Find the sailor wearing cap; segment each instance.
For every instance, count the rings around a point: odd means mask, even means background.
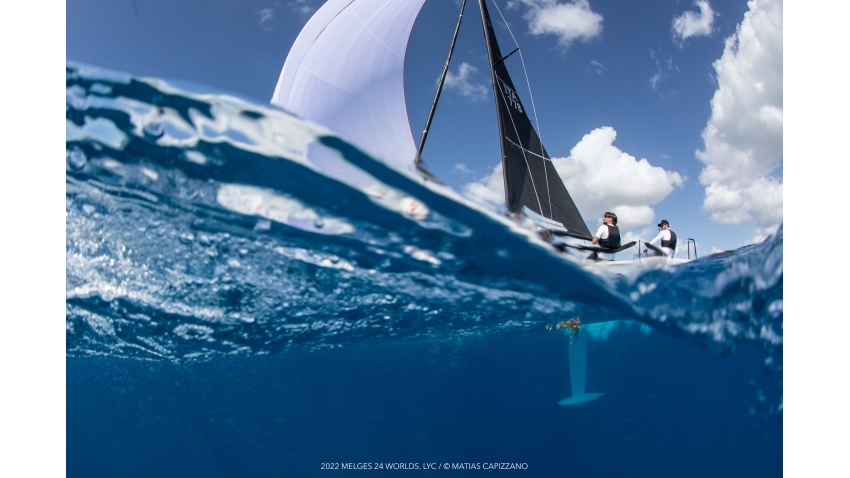
[[[617,249],[620,245],[621,240],[619,230],[616,224],[618,220],[616,214],[609,212],[605,212],[603,218],[603,225],[599,227],[596,233],[592,239],[592,244],[611,249]],[[595,260],[604,260],[613,261],[616,253],[595,252],[588,257]]]
[[[658,225],[660,231],[658,235],[648,243],[653,244],[660,241],[660,247],[667,257],[672,257],[674,256],[677,243],[677,236],[669,227],[669,223],[666,219],[662,219]]]

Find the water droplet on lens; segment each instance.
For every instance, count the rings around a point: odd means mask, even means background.
[[[69,155],[68,160],[71,167],[75,169],[79,169],[83,168],[86,164],[87,160],[86,156],[83,151],[76,147],[74,148]]]

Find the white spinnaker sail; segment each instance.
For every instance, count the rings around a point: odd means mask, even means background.
[[[328,0],[314,15],[300,32],[287,57],[271,102],[275,105],[328,128],[368,153],[401,169],[412,164],[416,149],[407,114],[404,92],[404,67],[407,44],[415,20],[425,0]]]

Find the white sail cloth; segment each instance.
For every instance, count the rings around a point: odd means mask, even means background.
[[[412,164],[416,149],[407,114],[404,92],[404,67],[407,44],[415,20],[425,0],[328,0],[314,15],[300,32],[287,57],[271,102],[275,105],[330,129],[367,153],[399,168],[405,168]]]

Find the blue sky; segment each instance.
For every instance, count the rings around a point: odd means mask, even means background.
[[[702,254],[738,247],[773,230],[782,218],[782,87],[782,3],[774,0],[753,3],[715,0],[698,1],[496,0],[510,28],[510,32],[491,2],[489,5],[503,51],[514,50],[511,32],[523,50],[506,61],[525,105],[531,105],[522,66],[524,62],[532,88],[541,137],[592,230],[605,210],[615,210],[632,238],[652,239],[659,219],[668,219],[680,238],[696,238]],[[69,0],[66,4],[66,59],[127,71],[135,75],[194,81],[264,103],[269,101],[291,44],[321,0],[267,1]],[[457,190],[485,204],[498,205],[499,146],[492,93],[477,2],[469,0],[449,76],[423,155],[433,172]],[[454,29],[460,1],[428,0],[417,19],[408,47],[405,88],[412,129],[418,141]],[[711,100],[722,89],[714,109]]]

